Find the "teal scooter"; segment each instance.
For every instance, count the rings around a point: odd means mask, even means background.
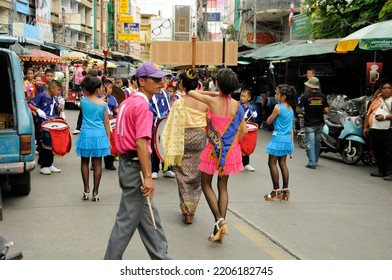
[[[339,110],[331,110],[329,118],[325,120],[325,123],[321,137],[320,153],[325,152],[333,152],[341,155],[343,162],[347,164],[354,165],[362,159],[365,148],[365,141],[362,137],[363,126],[363,122],[362,118],[357,110],[351,109],[347,111]]]

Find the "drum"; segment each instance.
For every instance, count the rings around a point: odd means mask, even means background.
[[[246,123],[248,131],[248,133],[239,141],[241,149],[242,154],[247,156],[253,153],[256,147],[257,140],[258,134],[258,126],[256,123],[248,121]]]
[[[46,121],[41,124],[42,138],[42,146],[43,148],[52,150],[54,154],[59,156],[63,156],[69,152],[71,148],[72,144],[70,129],[68,125],[64,120],[59,119],[50,120]]]
[[[125,95],[124,91],[122,89],[115,85],[113,85],[112,90],[112,94],[116,99],[118,103],[119,106],[123,100],[124,101],[126,96]]]
[[[164,117],[158,121],[153,134],[154,147],[157,155],[162,162],[164,162],[164,152],[162,140],[162,134],[165,126],[167,122],[167,117]]]
[[[109,117],[110,131],[110,141],[111,147],[110,149],[111,155],[115,156],[119,153],[118,152],[115,145],[115,134],[116,120],[116,116],[111,116]]]

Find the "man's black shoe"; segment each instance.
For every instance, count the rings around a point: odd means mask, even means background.
[[[390,174],[386,176],[385,175],[384,180],[388,181],[392,181],[392,174]]]
[[[304,167],[312,169],[316,169],[316,166],[313,166],[308,164]]]
[[[106,167],[105,168],[105,169],[110,170],[116,170],[116,168],[113,164],[112,166]]]
[[[388,174],[382,173],[381,173],[378,171],[374,172],[372,172],[371,171],[370,176],[375,177],[384,177]]]

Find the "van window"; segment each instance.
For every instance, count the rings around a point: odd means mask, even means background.
[[[11,90],[11,84],[10,73],[11,73],[9,57],[7,55],[1,54],[0,55],[0,89],[1,87],[0,94],[0,113],[11,114],[13,114],[12,95],[13,97]]]

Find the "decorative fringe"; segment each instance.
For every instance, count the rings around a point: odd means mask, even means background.
[[[166,155],[165,158],[164,167],[165,171],[169,166],[182,166],[182,163],[183,155],[176,155],[178,156],[170,155],[172,156]]]

